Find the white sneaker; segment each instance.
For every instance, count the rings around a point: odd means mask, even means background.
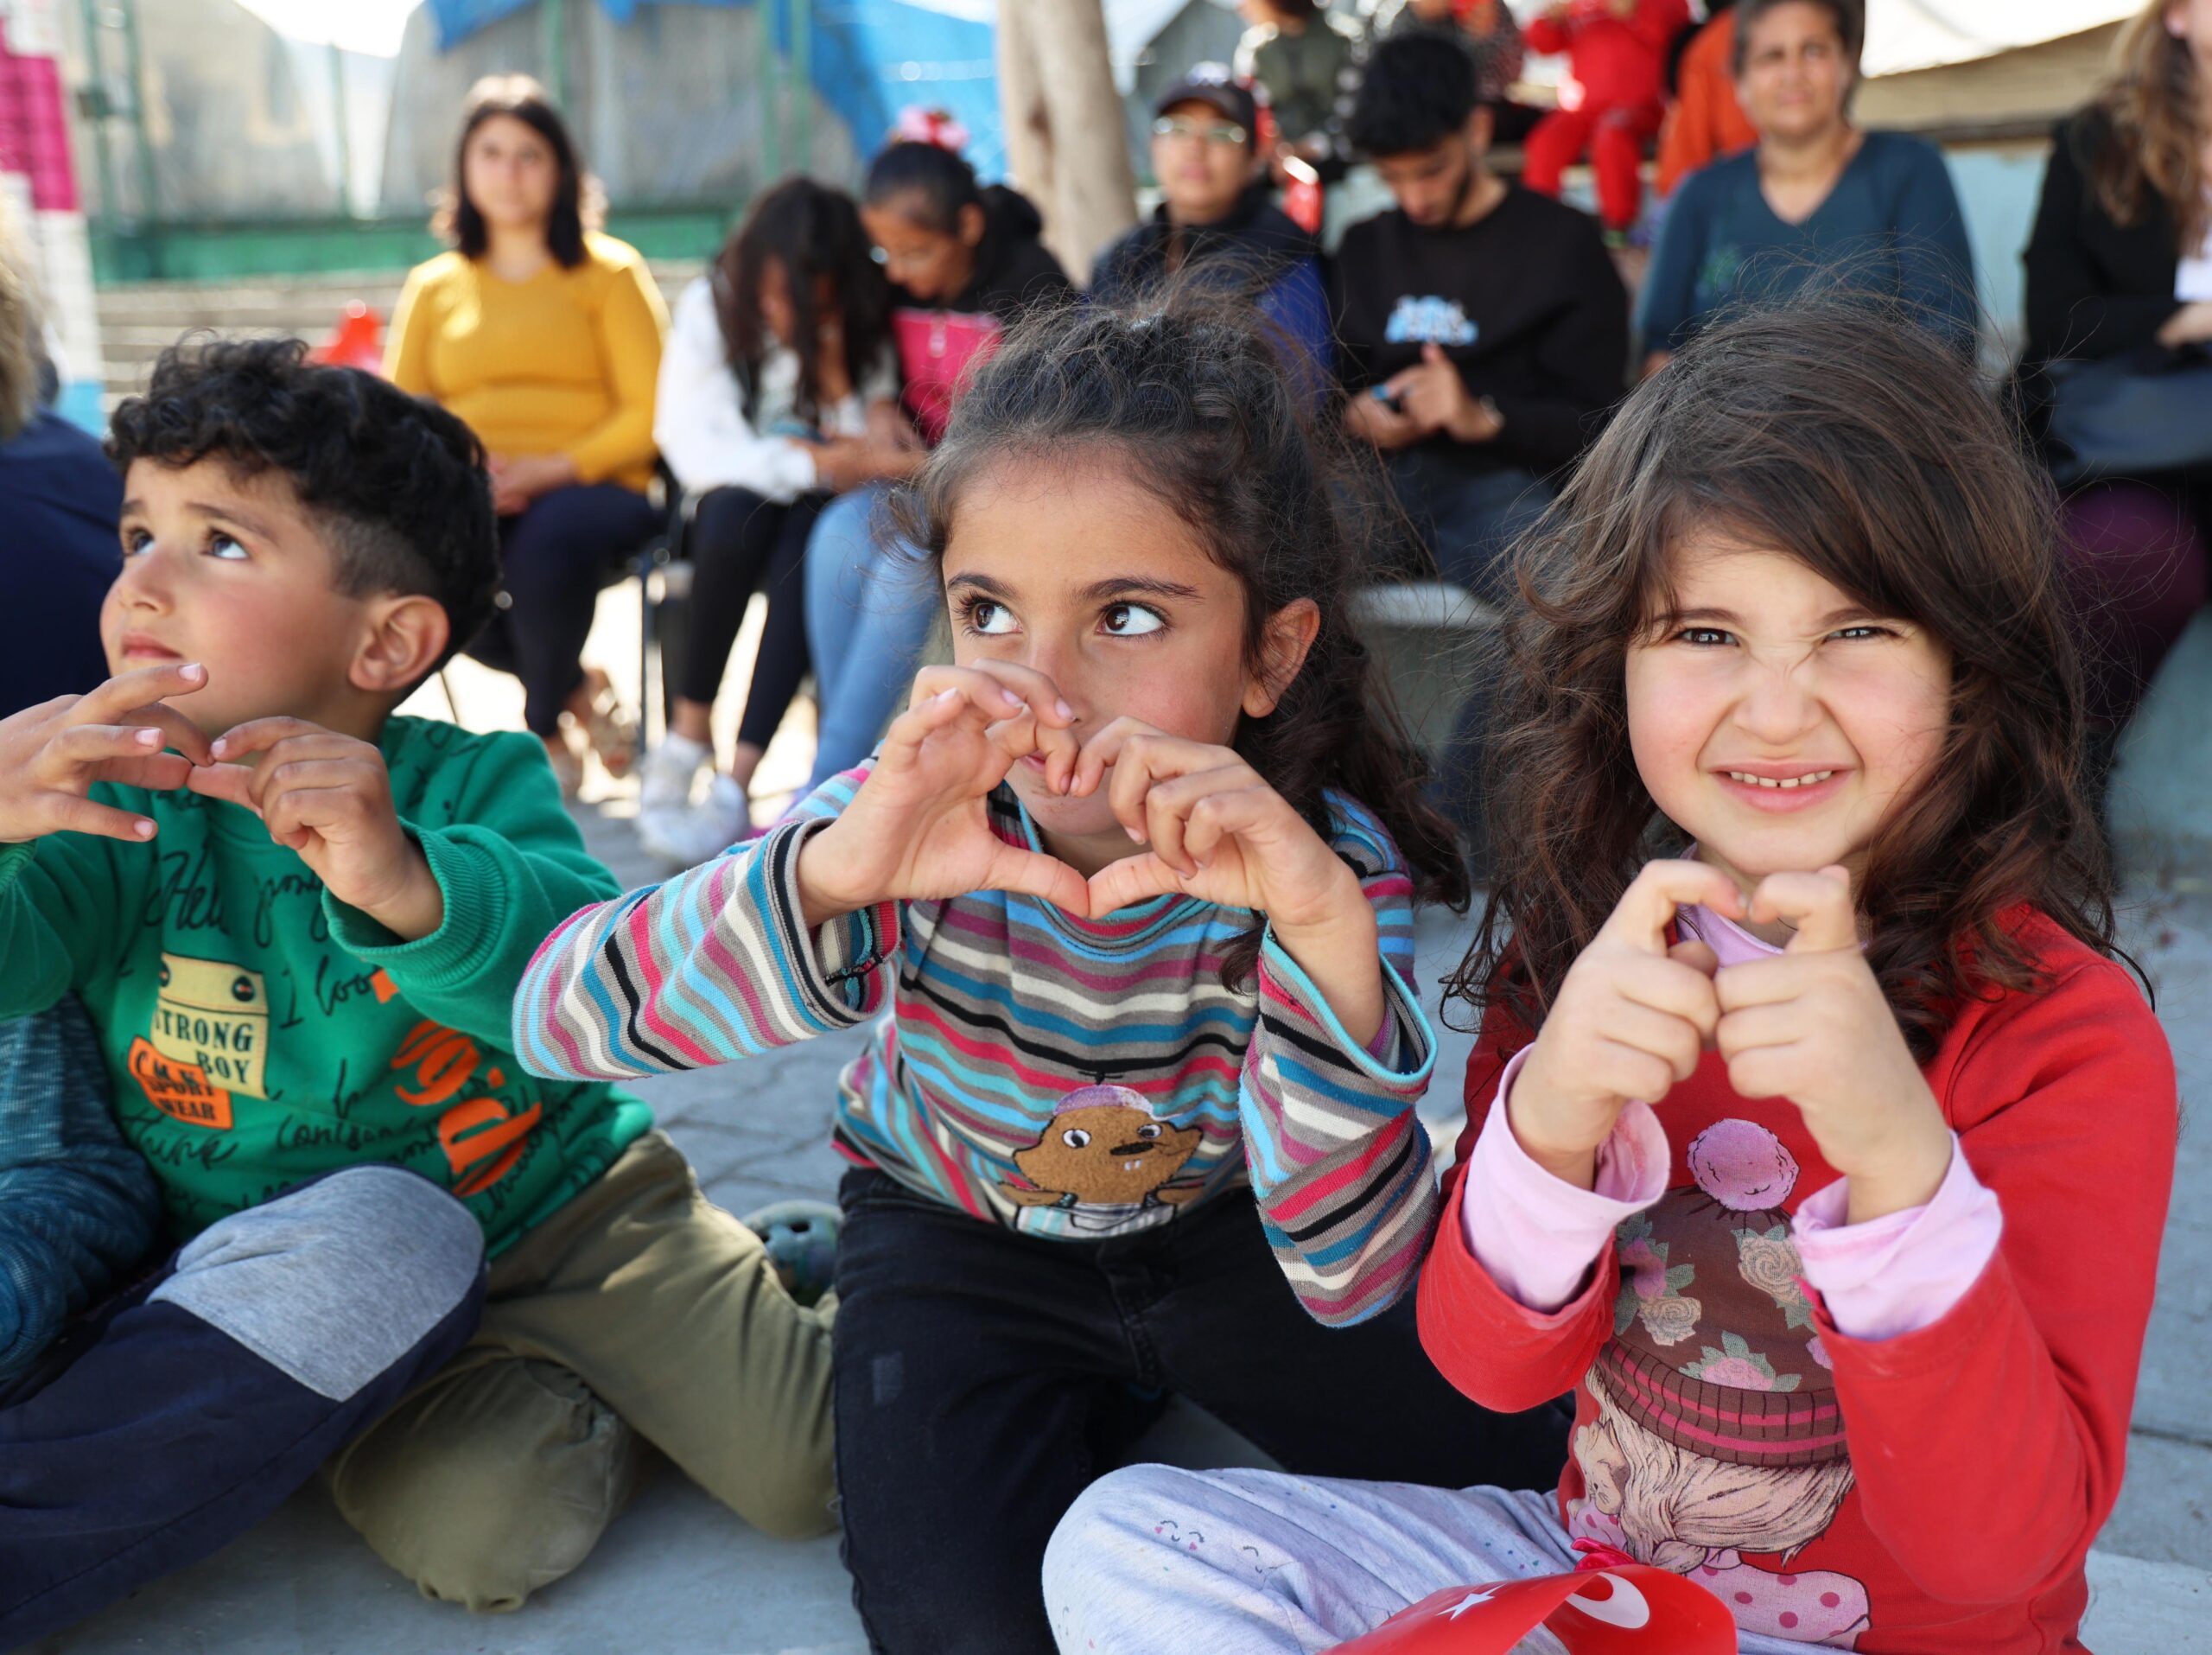
[[[711,759],[709,745],[670,733],[647,755],[641,772],[640,812],[644,813],[684,810],[689,805],[697,771]]]
[[[721,854],[747,833],[751,824],[749,803],[745,790],[727,774],[717,774],[703,799],[686,808],[645,812],[638,818],[639,841],[649,853],[672,865],[685,868],[697,866]]]

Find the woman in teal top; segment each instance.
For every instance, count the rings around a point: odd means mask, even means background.
[[[1664,220],[1638,300],[1637,323],[1649,373],[1725,308],[1740,301],[1781,298],[1823,277],[1904,304],[1971,352],[1977,326],[1972,259],[1955,193],[1938,150],[1917,139],[1854,128],[1847,113],[1861,43],[1860,10],[1852,0],[1739,0],[1734,65],[1738,99],[1759,137],[1753,150],[1713,163],[1683,181]]]

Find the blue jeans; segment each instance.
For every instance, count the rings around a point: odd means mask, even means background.
[[[1397,497],[1446,581],[1466,589],[1487,603],[1504,608],[1515,601],[1510,550],[1554,496],[1552,486],[1520,468],[1472,474],[1452,463],[1429,443],[1390,455],[1386,463]],[[1486,729],[1494,698],[1492,685],[1478,674],[1470,684],[1449,744],[1437,757],[1437,773],[1429,789],[1430,802],[1449,817],[1460,833],[1478,877],[1488,863],[1489,850],[1484,812],[1482,779]]]
[[[1402,449],[1387,457],[1386,465],[1394,491],[1445,580],[1465,588],[1488,603],[1503,604],[1513,590],[1508,551],[1514,540],[1533,524],[1554,495],[1551,486],[1519,468],[1472,473],[1452,462],[1433,442]]]
[[[838,496],[823,507],[809,541],[804,562],[806,628],[817,687],[821,718],[816,761],[807,792],[864,761],[874,748],[887,722],[903,701],[942,601],[921,552],[874,520],[887,493],[881,485],[871,485]]]
[[[478,661],[521,678],[525,690],[525,724],[531,733],[547,737],[557,732],[564,703],[583,681],[582,652],[594,620],[598,593],[622,567],[626,557],[654,535],[663,515],[645,494],[613,482],[558,487],[536,499],[520,514],[501,519],[503,587],[509,601],[467,649]]]

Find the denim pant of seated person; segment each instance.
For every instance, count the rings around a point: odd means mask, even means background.
[[[684,1158],[662,1133],[650,1132],[632,1144],[609,1169],[492,1261],[481,1322],[467,1346],[331,1460],[325,1471],[340,1513],[427,1596],[482,1611],[511,1610],[582,1562],[631,1495],[649,1445],[753,1525],[780,1537],[819,1534],[831,1528],[830,1332],[835,1304],[802,1308],[786,1293],[758,1236],[703,1197]]]
[[[209,1226],[151,1276],[65,1332],[60,1342],[0,1394],[0,1648],[12,1648],[72,1624],[153,1580],[213,1552],[277,1507],[331,1453],[454,1354],[474,1327],[483,1290],[482,1231],[463,1206],[427,1181],[391,1167],[349,1168]]]

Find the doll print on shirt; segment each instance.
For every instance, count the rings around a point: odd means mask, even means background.
[[[1196,1153],[1203,1131],[1157,1119],[1142,1095],[1126,1086],[1098,1084],[1072,1091],[1060,1101],[1035,1143],[1014,1153],[1013,1160],[1026,1185],[1006,1181],[1000,1187],[1021,1210],[1015,1227],[1039,1233],[1097,1235],[1137,1228],[1156,1220],[1165,1208],[1192,1200],[1202,1192],[1198,1183],[1169,1188],[1169,1181]]]
[[[1849,1650],[1869,1625],[1869,1594],[1858,1580],[1829,1570],[1792,1571],[1790,1560],[1828,1528],[1854,1482],[1825,1350],[1821,1347],[1785,1209],[1801,1168],[1777,1136],[1750,1120],[1721,1119],[1698,1134],[1686,1152],[1693,1181],[1622,1224],[1615,1238],[1622,1278],[1612,1334],[1586,1379],[1597,1411],[1577,1429],[1573,1445],[1586,1490],[1568,1505],[1569,1533],[1615,1548],[1637,1561],[1688,1575],[1720,1596],[1745,1631]],[[1745,1554],[1773,1557],[1779,1569],[1756,1567]]]

